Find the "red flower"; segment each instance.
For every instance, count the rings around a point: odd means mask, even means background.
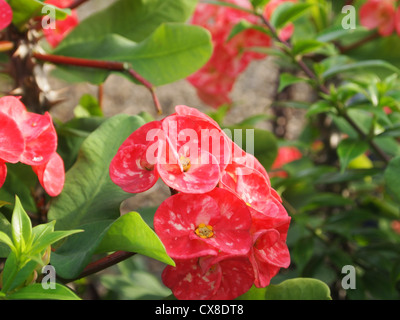
[[[65,38],[67,34],[71,32],[73,28],[75,28],[79,23],[79,21],[76,10],[71,10],[71,14],[63,20],[57,20],[55,24],[56,28],[55,29],[49,28],[43,29],[44,34],[46,39],[53,48],[57,47],[61,41]],[[75,1],[71,0],[46,0],[45,3],[61,8],[67,8]]]
[[[395,21],[395,27],[398,35],[400,36],[400,6],[399,6],[396,12]]]
[[[392,34],[395,28],[395,18],[396,14],[394,4],[394,0],[368,0],[360,9],[360,21],[363,26],[369,29],[373,29],[377,28],[380,35],[384,36],[388,36]]]
[[[301,153],[296,147],[285,146],[278,148],[278,154],[276,159],[271,167],[272,170],[275,170],[280,169],[286,164],[302,158],[302,154]],[[280,170],[275,172],[270,172],[270,176],[273,177],[280,177],[285,178],[288,176],[287,172],[283,171],[284,170]]]
[[[7,171],[5,167],[5,162],[14,163],[20,162],[32,166],[36,172],[43,172],[43,179],[39,176],[40,182],[48,193],[54,196],[61,192],[64,179],[64,172],[62,159],[56,157],[57,139],[56,132],[50,114],[46,112],[44,115],[28,112],[19,99],[11,96],[8,96],[0,98],[0,161],[2,169],[0,169],[0,182],[4,183]]]
[[[162,273],[162,279],[165,285],[171,289],[175,297],[182,300],[226,300],[233,299],[248,291],[253,284],[254,278],[251,265],[247,259],[242,257],[237,258],[224,259],[220,261],[216,261],[210,265],[207,258],[197,258],[185,260],[176,260],[176,267],[167,266]]]
[[[0,30],[2,30],[6,28],[12,22],[13,14],[12,10],[9,4],[4,0],[0,0]]]
[[[208,193],[199,195],[187,194],[180,193],[170,197],[163,202],[157,210],[154,219],[154,227],[157,234],[160,238],[165,246],[168,254],[173,258],[180,259],[189,259],[208,255],[215,256],[222,253],[237,255],[246,255],[250,249],[251,243],[250,229],[251,223],[250,213],[245,203],[239,199],[231,192],[216,187],[214,190]]]

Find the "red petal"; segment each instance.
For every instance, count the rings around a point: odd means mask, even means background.
[[[285,242],[280,240],[280,235],[278,231],[273,229],[269,229],[271,230],[266,230],[260,233],[256,236],[254,248],[254,253],[257,259],[258,260],[270,263],[272,265],[279,267],[287,268],[290,264],[290,256],[289,251]]]
[[[171,289],[176,298],[182,300],[205,300],[210,299],[220,285],[222,275],[220,267],[218,266],[209,270],[205,274],[200,267],[197,259],[192,259],[188,260],[176,260],[176,267],[167,266],[162,273],[162,279],[164,284]]]
[[[197,158],[190,157],[191,164],[189,169],[185,173],[177,163],[177,159],[171,162],[173,164],[167,164],[157,163],[157,169],[161,178],[165,184],[174,189],[186,193],[205,193],[210,191],[215,188],[219,180],[220,174],[220,168],[215,157],[211,154],[207,152],[201,152]]]
[[[151,164],[145,161],[145,155],[147,149],[145,145],[129,145],[119,149],[116,155],[111,162],[109,169],[110,177],[113,182],[122,188],[125,192],[136,193],[143,192],[154,186],[158,179],[158,174],[154,168],[152,169]]]
[[[7,173],[7,167],[5,162],[0,161],[0,189],[4,183],[6,179]]]
[[[20,100],[19,98],[12,96],[5,96],[0,98],[0,112],[2,112],[6,114],[12,118],[18,123],[22,122],[24,119],[27,112],[26,108]]]
[[[25,149],[20,161],[29,165],[40,165],[48,162],[51,156],[56,152],[57,146],[57,135],[50,115],[47,111],[44,116],[32,113],[27,113],[25,120],[20,126],[25,138]]]
[[[161,129],[161,121],[152,121],[143,125],[133,132],[124,142],[119,148],[123,148],[127,146],[136,145],[148,145],[156,142],[155,138],[162,139],[164,135]]]
[[[49,195],[53,197],[58,196],[62,191],[64,185],[65,179],[65,172],[63,159],[56,153],[53,154],[48,162],[42,165],[38,166],[32,166],[33,171],[37,174],[40,183],[43,187],[47,193]]]
[[[11,117],[4,113],[0,112],[0,158],[6,162],[15,163],[19,161],[22,154],[24,150],[25,144],[22,134],[17,124]]]
[[[1,30],[7,27],[12,21],[13,13],[11,8],[9,4],[4,0],[0,0],[0,30]]]
[[[251,264],[247,258],[233,258],[231,259],[224,260],[219,263],[221,270],[222,276],[220,285],[217,291],[212,297],[213,300],[232,300],[245,293],[250,289],[253,284],[254,280],[254,276]]]

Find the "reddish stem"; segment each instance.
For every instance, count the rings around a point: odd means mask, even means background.
[[[158,113],[161,114],[162,112],[161,106],[157,96],[156,96],[154,87],[149,81],[144,78],[134,70],[126,63],[114,61],[110,61],[96,60],[81,58],[62,56],[50,54],[43,54],[35,52],[33,53],[33,57],[40,60],[57,64],[69,65],[73,66],[93,68],[102,69],[112,71],[128,72],[130,75],[149,90],[152,96],[154,104]]]

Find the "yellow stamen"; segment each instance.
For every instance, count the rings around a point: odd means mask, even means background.
[[[181,157],[180,155],[180,160],[179,158],[181,165],[182,163],[183,171],[186,172],[190,169],[191,165],[190,159],[189,158],[182,155]]]
[[[195,231],[196,235],[198,235],[200,238],[205,239],[210,238],[214,236],[213,227],[210,225],[206,225],[203,223],[201,223]]]

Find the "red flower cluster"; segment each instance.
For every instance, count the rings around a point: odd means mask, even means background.
[[[361,25],[362,25],[369,29],[373,29],[377,28],[380,35],[383,36],[390,36],[396,30],[400,36],[400,7],[396,9],[395,4],[396,0],[368,0],[360,9],[360,13]]]
[[[199,98],[205,103],[215,108],[232,102],[229,96],[238,77],[248,66],[252,60],[265,58],[264,54],[253,52],[249,50],[252,47],[268,47],[271,43],[271,39],[267,34],[255,29],[248,29],[239,33],[232,38],[228,40],[230,32],[234,26],[242,20],[255,24],[259,23],[258,17],[254,15],[231,7],[219,6],[208,4],[198,4],[194,13],[191,23],[205,28],[210,31],[214,48],[213,55],[205,66],[195,73],[186,79],[196,88]],[[280,4],[289,0],[271,0],[265,8],[265,16],[269,19],[274,9]],[[223,0],[225,2],[240,6],[246,9],[252,9],[249,0]],[[289,38],[293,31],[293,25],[290,25],[281,30],[280,36],[285,40]]]
[[[5,181],[7,173],[7,168],[6,163],[15,163],[20,162],[32,166],[33,171],[37,174],[39,181],[47,193],[51,196],[56,196],[62,191],[65,176],[63,159],[56,153],[57,143],[57,135],[50,114],[46,112],[44,115],[28,112],[25,107],[18,98],[10,96],[0,97],[0,188]]]
[[[79,24],[79,22],[76,10],[71,10],[71,14],[63,20],[57,20],[55,24],[55,29],[49,28],[43,30],[46,39],[50,45],[54,48],[58,46],[58,45],[73,28]],[[46,0],[45,3],[48,4],[53,5],[59,8],[68,8],[75,0]]]
[[[13,15],[12,10],[8,3],[4,0],[0,0],[0,30],[2,30],[6,28],[12,21]]]
[[[286,239],[290,218],[281,203],[280,197],[271,186],[267,172],[254,156],[245,152],[229,138],[229,134],[223,131],[214,120],[195,109],[184,106],[176,106],[176,112],[160,121],[153,121],[143,126],[133,133],[120,147],[110,166],[110,178],[126,191],[140,192],[151,188],[159,177],[170,187],[179,192],[166,199],[156,211],[154,219],[154,228],[166,248],[168,254],[174,259],[176,267],[167,266],[162,275],[163,282],[169,287],[178,299],[233,299],[246,292],[253,284],[259,287],[266,287],[281,268],[287,268],[291,260],[286,243]]]

